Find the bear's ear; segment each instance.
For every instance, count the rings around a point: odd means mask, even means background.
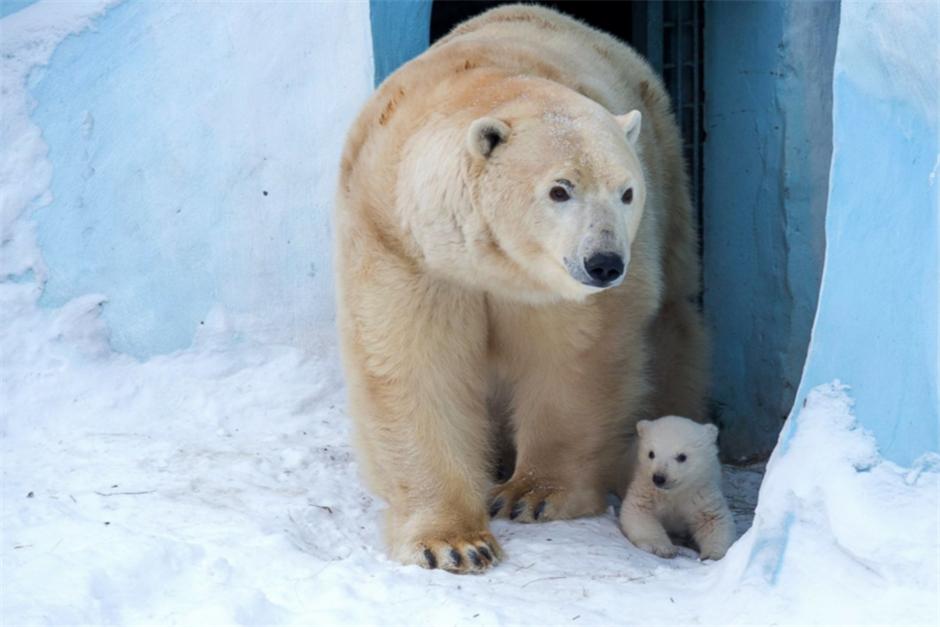
[[[647,420],[640,420],[636,425],[637,434],[641,437],[643,437],[651,421]]]
[[[639,137],[641,127],[642,115],[639,110],[634,110],[622,115],[615,116],[622,129],[625,134],[628,141],[632,146],[635,146]]]
[[[719,431],[718,427],[716,425],[709,423],[703,425],[707,436],[710,442],[717,442]]]
[[[467,139],[468,148],[473,155],[484,158],[488,158],[496,147],[507,140],[510,133],[510,127],[500,120],[490,117],[476,119],[470,126]]]

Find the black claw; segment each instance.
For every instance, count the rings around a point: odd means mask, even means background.
[[[497,498],[490,504],[489,514],[491,518],[495,517],[501,510],[503,506],[504,502],[502,498]]]
[[[517,501],[513,506],[510,513],[510,519],[515,519],[521,514],[523,510],[525,505],[523,501]]]
[[[455,549],[451,549],[450,556],[453,562],[455,567],[461,566],[463,559],[460,553]]]
[[[433,552],[429,549],[424,549],[424,556],[430,568],[433,569],[437,568],[437,560]]]
[[[477,551],[473,549],[469,549],[467,552],[467,556],[473,563],[478,568],[483,566],[483,563]]]
[[[537,521],[544,512],[546,505],[546,501],[542,500],[536,507],[533,513],[533,518]]]
[[[484,546],[482,546],[477,548],[479,552],[486,560],[491,561],[494,559],[490,551]]]

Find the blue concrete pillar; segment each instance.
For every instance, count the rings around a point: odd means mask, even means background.
[[[831,76],[838,22],[838,3],[712,2],[706,6],[705,43],[705,128],[703,202],[703,242],[704,308],[713,339],[713,395],[715,414],[724,427],[722,448],[732,459],[770,452],[792,403],[799,382],[815,310],[824,250],[824,223],[831,144]]]
[[[370,18],[372,29],[375,70],[375,85],[377,86],[399,66],[423,52],[429,45],[430,28],[431,0],[370,0]]]

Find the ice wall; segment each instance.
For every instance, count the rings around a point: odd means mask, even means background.
[[[938,142],[938,90],[940,86],[940,8],[937,3],[899,3],[853,2],[843,4],[834,81],[834,149],[826,226],[827,246],[825,269],[812,342],[798,398],[802,400],[813,386],[838,378],[850,388],[858,421],[874,434],[883,455],[906,466],[927,451],[938,451],[938,284],[940,280],[938,204],[940,153]],[[785,449],[793,433],[792,427],[782,434],[780,448]]]
[[[128,2],[108,11],[92,29],[61,44],[46,68],[33,74],[31,85],[35,106],[31,117],[41,127],[53,173],[50,191],[34,204],[46,280],[42,303],[52,307],[89,292],[106,297],[104,312],[114,348],[142,357],[186,347],[208,319],[224,328],[262,333],[269,340],[303,344],[309,329],[329,327],[333,318],[330,218],[341,143],[354,114],[372,89],[373,67],[368,3],[148,3]]]
[[[810,608],[814,622],[883,622],[872,614],[845,620],[856,605],[827,603],[841,593],[830,583],[837,581],[858,598],[858,607],[877,597],[887,607],[916,607],[937,623],[937,577],[940,555],[937,543],[938,417],[938,238],[938,90],[940,82],[940,5],[933,3],[844,2],[841,9],[833,92],[833,154],[826,222],[826,257],[812,339],[796,401],[767,467],[752,529],[734,546],[722,567],[738,591],[767,583],[778,591],[825,571],[825,576],[788,601],[792,609]]]
[[[0,18],[7,16],[20,10],[31,4],[35,3],[37,0],[0,0]]]

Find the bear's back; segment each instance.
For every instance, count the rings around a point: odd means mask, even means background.
[[[658,145],[678,143],[678,135],[670,133],[672,121],[669,98],[661,82],[644,59],[631,48],[613,37],[569,17],[545,8],[527,5],[508,5],[493,9],[461,24],[421,55],[404,65],[386,79],[366,104],[349,135],[343,157],[342,175],[345,179],[363,155],[384,165],[389,162],[387,151],[397,151],[401,144],[430,113],[448,111],[467,104],[484,105],[475,96],[481,83],[507,76],[533,76],[554,81],[593,99],[616,115],[638,108],[654,132],[646,135]],[[377,144],[364,153],[363,148],[370,143]],[[657,170],[657,164],[646,164]]]

